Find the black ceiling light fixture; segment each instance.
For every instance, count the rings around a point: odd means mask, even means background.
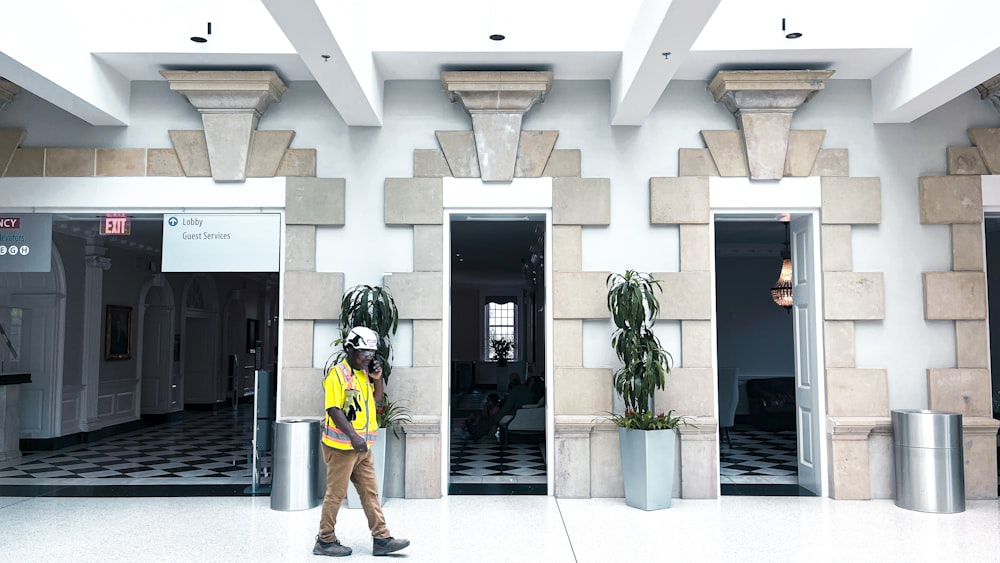
[[[802,37],[803,34],[799,32],[789,32],[784,36],[788,39],[796,39]],[[782,24],[781,28],[783,32],[786,31],[786,19],[782,17]]]
[[[501,34],[491,34],[488,38],[494,41],[502,41],[506,39],[505,35]]]
[[[197,36],[191,36],[190,40],[197,43],[205,43],[209,40],[205,37]],[[211,22],[207,22],[207,31],[206,35],[211,35],[212,31],[212,26]]]

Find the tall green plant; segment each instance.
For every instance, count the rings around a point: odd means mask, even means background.
[[[391,336],[395,335],[398,325],[398,310],[393,298],[388,290],[381,286],[358,285],[348,290],[342,298],[340,321],[340,338],[333,343],[338,349],[332,363],[339,362],[345,357],[343,345],[349,331],[353,326],[364,326],[376,332],[379,337],[378,349],[375,354],[383,368],[383,377],[387,383],[392,370],[391,360],[392,356]]]
[[[663,291],[660,280],[656,280],[649,274],[627,269],[624,275],[616,273],[609,275],[606,281],[608,287],[607,304],[616,328],[611,338],[611,344],[622,366],[614,372],[614,386],[617,393],[622,397],[626,410],[625,414],[611,417],[618,426],[630,429],[648,429],[651,425],[662,426],[662,422],[655,425],[651,422],[660,418],[651,416],[652,401],[655,390],[665,388],[665,377],[670,371],[671,356],[664,348],[651,329],[661,308],[655,290]]]

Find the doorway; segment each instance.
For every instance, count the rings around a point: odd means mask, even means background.
[[[991,336],[989,346],[989,365],[996,365],[1000,358],[1000,338],[993,335],[1000,335],[1000,320],[1000,289],[1000,269],[1000,213],[987,213],[984,220],[987,285],[988,299],[988,332]],[[990,369],[992,394],[991,398],[992,414],[993,418],[1000,420],[1000,372]],[[997,474],[998,492],[1000,492],[1000,464],[998,464]],[[1000,437],[997,441],[998,460],[1000,458]]]
[[[720,488],[723,495],[822,495],[821,438],[819,421],[821,361],[818,318],[818,242],[814,230],[814,214],[773,213],[716,215],[714,229],[718,402],[720,429]]]
[[[546,275],[546,215],[536,213],[516,214],[452,213],[448,222],[450,328],[447,346],[450,355],[449,428],[450,439],[448,481],[448,494],[547,494],[546,340]]]

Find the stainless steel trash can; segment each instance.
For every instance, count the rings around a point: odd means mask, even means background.
[[[923,512],[940,513],[956,513],[965,511],[964,456],[962,446],[962,414],[925,410],[892,410],[891,415],[895,448],[895,461],[896,505],[902,508]]]
[[[321,432],[321,423],[319,419],[309,418],[286,418],[277,420],[274,424],[273,473],[270,501],[272,509],[286,511],[310,509],[320,505],[325,489],[325,468],[320,446]]]

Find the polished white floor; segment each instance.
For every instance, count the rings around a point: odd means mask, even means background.
[[[810,497],[724,497],[718,500],[674,500],[672,508],[648,513],[625,506],[623,499],[558,499],[541,496],[452,496],[437,500],[386,499],[385,511],[392,534],[412,540],[411,546],[393,558],[406,561],[551,562],[688,561],[706,562],[861,561],[957,561],[1000,562],[1000,501],[969,501],[965,512],[957,514],[927,514],[897,508],[891,500],[841,501]],[[267,497],[101,498],[0,498],[0,560],[17,562],[54,561],[94,562],[129,561],[225,562],[232,561],[318,561],[311,553],[320,508],[294,512],[272,511]],[[374,560],[362,511],[344,508],[337,529],[342,542],[355,548],[354,560]]]

